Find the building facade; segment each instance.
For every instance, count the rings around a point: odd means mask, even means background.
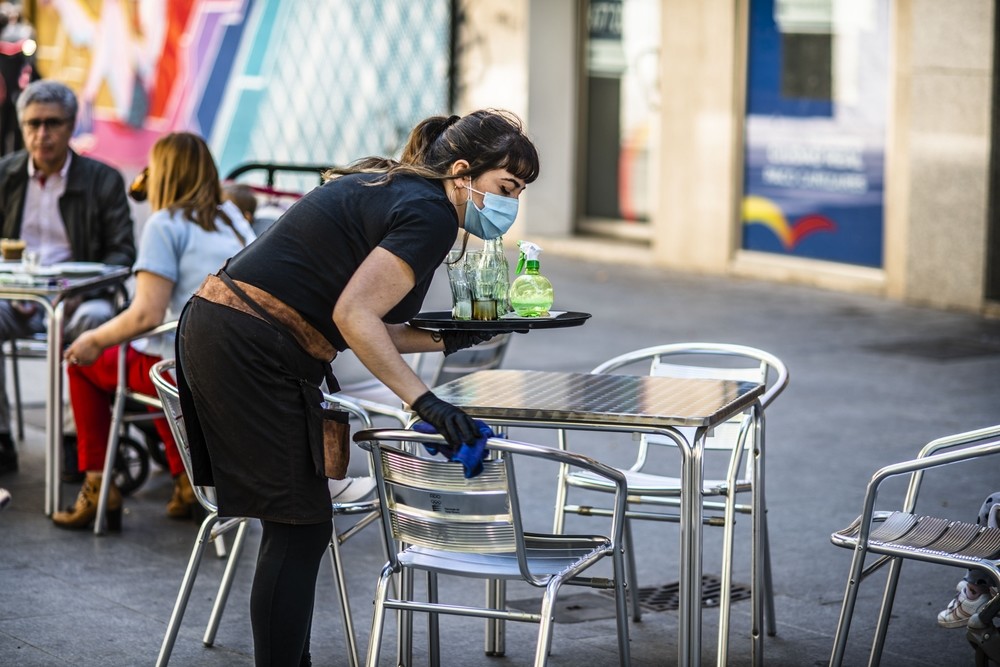
[[[83,106],[74,145],[134,174],[157,135],[186,128],[208,137],[224,172],[245,161],[341,164],[365,155],[397,152],[414,122],[429,114],[496,106],[519,113],[542,153],[542,175],[527,191],[512,239],[528,236],[559,252],[701,273],[757,278],[875,294],[918,304],[1000,315],[1000,218],[995,196],[999,161],[992,138],[997,122],[997,14],[990,0],[384,0],[322,0],[195,0],[119,2],[100,0],[25,1],[24,5],[38,29],[37,63],[42,76],[64,80],[78,91]]]
[[[996,124],[995,41],[997,18],[992,1],[976,0],[943,3],[932,0],[525,0],[519,3],[458,2],[457,83],[459,109],[503,105],[523,115],[543,157],[543,176],[526,191],[523,218],[516,230],[563,252],[704,273],[751,277],[881,295],[917,304],[1000,315],[1000,236],[994,195],[997,178],[992,137]]]

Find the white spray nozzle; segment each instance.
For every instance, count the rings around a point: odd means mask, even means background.
[[[519,274],[523,271],[527,261],[537,261],[542,248],[536,244],[527,241],[519,240],[517,244],[520,250],[519,259],[515,273]]]

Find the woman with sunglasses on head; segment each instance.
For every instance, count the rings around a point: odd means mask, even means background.
[[[406,325],[418,312],[436,269],[441,265],[461,229],[482,238],[497,238],[513,224],[519,194],[538,176],[538,154],[514,115],[485,109],[460,117],[432,116],[414,127],[399,160],[372,157],[329,172],[326,183],[302,197],[255,242],[204,283],[182,315],[178,335],[179,390],[198,484],[215,484],[220,515],[261,518],[263,531],[251,597],[251,611],[256,665],[309,665],[309,635],[318,566],[331,538],[331,503],[326,479],[313,452],[321,452],[321,382],[336,390],[330,364],[337,352],[350,348],[367,368],[455,447],[474,442],[480,435],[472,419],[458,408],[438,399],[401,357],[401,353],[431,351],[454,352],[490,338],[470,332],[431,332]]]
[[[70,398],[77,424],[80,470],[87,474],[76,502],[69,510],[53,513],[53,522],[58,527],[76,529],[88,527],[95,519],[111,421],[111,406],[117,385],[118,345],[129,345],[126,355],[128,387],[145,394],[156,395],[148,371],[159,359],[174,357],[174,335],[162,334],[127,343],[130,339],[176,318],[206,275],[214,272],[255,237],[250,227],[234,204],[223,202],[218,173],[211,152],[202,137],[181,131],[161,137],[151,148],[146,187],[153,213],[144,226],[134,271],[136,279],[135,293],[128,308],[100,326],[83,333],[66,349]],[[167,460],[175,481],[173,497],[167,507],[168,517],[189,518],[195,498],[166,420],[156,419],[155,426],[166,447]],[[119,529],[123,498],[109,479],[108,529]]]

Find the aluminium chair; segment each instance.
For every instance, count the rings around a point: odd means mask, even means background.
[[[224,518],[218,517],[213,488],[194,485],[191,481],[199,504],[208,512],[199,529],[157,659],[157,667],[162,667],[168,664],[206,545],[236,527],[237,532],[203,639],[204,646],[212,646],[221,616],[226,603],[238,560],[245,540],[248,523],[246,517]],[[331,497],[334,526],[330,547],[331,564],[337,587],[348,651],[348,660],[351,667],[358,666],[357,638],[354,631],[340,547],[345,541],[379,518],[378,501],[374,491],[374,480],[370,477],[348,478],[345,484],[336,484],[337,493]],[[174,380],[175,360],[164,360],[153,366],[150,374],[165,411],[188,475],[192,476],[191,461],[179,398]],[[342,398],[325,395],[325,400],[330,400],[359,420],[363,428],[370,428],[372,419],[364,409]],[[348,515],[361,517],[347,529],[338,529],[337,518]]]
[[[880,663],[902,564],[907,560],[983,570],[991,576],[996,587],[1000,586],[1000,530],[966,522],[920,514],[915,510],[924,473],[961,462],[977,461],[1000,453],[1000,424],[989,427],[942,437],[925,445],[915,458],[883,467],[874,473],[866,487],[861,514],[847,527],[830,535],[833,545],[853,550],[853,554],[830,662],[830,666],[837,667],[843,663],[860,584],[872,574],[888,564],[887,576],[868,664],[874,667]],[[899,510],[876,510],[880,488],[887,480],[909,474],[909,482]],[[869,554],[876,557],[866,565]]]
[[[406,430],[378,429],[357,433],[354,440],[371,453],[376,476],[386,543],[405,545],[391,554],[378,580],[373,621],[366,664],[371,667],[378,664],[386,610],[429,613],[430,625],[429,649],[431,665],[439,665],[440,649],[436,618],[441,614],[537,623],[539,628],[533,663],[536,667],[546,664],[552,641],[554,607],[563,584],[579,585],[614,590],[620,665],[630,664],[622,536],[625,501],[625,482],[623,474],[590,458],[552,448],[498,438],[489,438],[487,445],[492,454],[479,475],[466,480],[460,463],[418,456],[406,450],[414,443],[441,445],[443,437]],[[528,466],[547,461],[583,469],[609,480],[617,488],[609,536],[537,534],[523,530],[520,499],[515,476],[515,459]],[[539,613],[439,602],[437,584],[438,575],[523,582],[544,590]],[[393,574],[423,570],[428,576],[427,602],[413,600],[404,584],[398,597],[389,594]],[[588,568],[610,557],[612,578],[587,576]],[[408,632],[409,623],[399,622],[400,632]]]
[[[740,381],[767,384],[767,389],[759,401],[765,410],[788,384],[788,371],[780,359],[764,351],[742,345],[692,342],[669,344],[640,349],[614,357],[594,368],[591,373],[635,373],[643,370],[653,376]],[[706,455],[713,453],[726,460],[724,479],[705,479],[702,494],[707,524],[724,527],[720,600],[720,615],[717,662],[724,666],[728,658],[728,645],[734,535],[737,514],[751,514],[752,503],[737,503],[738,494],[757,492],[763,500],[764,489],[753,489],[753,466],[755,462],[756,432],[752,411],[748,410],[714,429],[705,442]],[[639,592],[630,524],[633,519],[676,522],[682,487],[680,476],[665,475],[663,463],[677,460],[662,455],[663,450],[676,448],[674,441],[663,437],[644,435],[639,438],[636,457],[630,467],[622,470],[628,485],[625,536],[633,619],[640,620]],[[569,503],[568,496],[571,489],[599,492],[614,492],[613,486],[585,471],[573,472],[563,469],[559,472],[554,523],[554,532],[563,532],[566,514],[586,516],[607,516],[608,509]],[[753,595],[763,594],[768,636],[775,635],[773,592],[765,510],[762,520],[763,530],[759,537],[762,583],[753,587]],[[559,431],[559,447],[568,448],[567,432]]]

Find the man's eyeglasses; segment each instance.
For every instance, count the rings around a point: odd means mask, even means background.
[[[68,118],[49,117],[47,118],[32,118],[24,121],[23,125],[31,130],[36,131],[43,127],[47,130],[52,130],[59,129],[71,120]]]

